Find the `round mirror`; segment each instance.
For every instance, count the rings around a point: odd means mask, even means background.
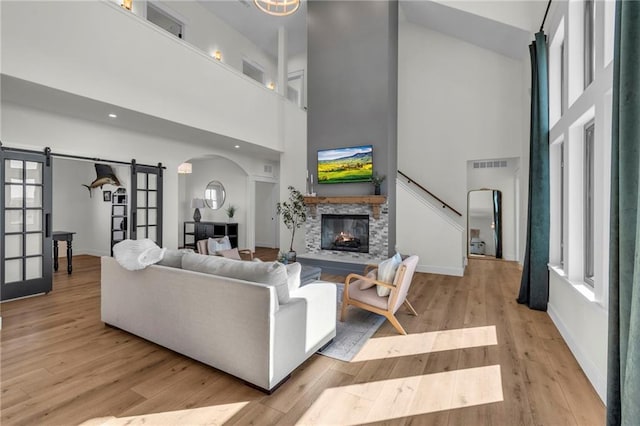
[[[225,201],[226,195],[225,189],[221,182],[217,181],[210,181],[206,188],[204,195],[204,199],[208,207],[214,210],[220,209],[223,205]]]

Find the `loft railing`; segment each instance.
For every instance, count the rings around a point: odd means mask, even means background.
[[[436,200],[441,204],[443,208],[447,208],[462,218],[462,214],[454,208],[434,194],[417,182],[398,169],[398,174],[402,176],[407,179],[408,183],[412,183],[416,185],[416,186]]]

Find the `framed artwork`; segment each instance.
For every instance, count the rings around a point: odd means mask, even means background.
[[[103,191],[103,201],[106,202],[111,202],[112,196],[112,192],[110,191]]]

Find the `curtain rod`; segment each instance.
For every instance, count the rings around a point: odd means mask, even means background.
[[[547,5],[543,20],[542,21],[539,32],[542,32],[547,16],[552,0],[549,0]]]

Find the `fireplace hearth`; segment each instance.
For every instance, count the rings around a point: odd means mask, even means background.
[[[322,214],[321,223],[321,249],[326,250],[345,251],[350,252],[369,253],[369,215],[331,214]]]

